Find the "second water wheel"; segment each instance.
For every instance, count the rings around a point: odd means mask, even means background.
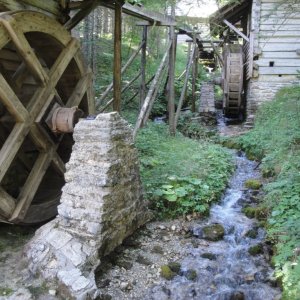
[[[64,184],[65,163],[69,160],[73,143],[71,130],[81,113],[86,116],[93,112],[92,83],[92,76],[85,66],[81,56],[79,42],[55,20],[39,12],[21,11],[19,12],[8,12],[0,14],[0,188],[0,221],[12,223],[35,223],[43,221],[55,216],[61,193],[61,189]]]
[[[244,85],[244,58],[243,49],[241,45],[235,44],[225,45],[223,51],[223,58],[224,64],[222,77],[224,97],[223,100],[223,110],[225,117],[234,118],[240,118],[244,111],[243,89]]]

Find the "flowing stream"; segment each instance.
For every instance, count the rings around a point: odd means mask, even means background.
[[[216,242],[209,242],[203,247],[190,247],[185,258],[180,262],[182,276],[177,276],[172,280],[155,286],[148,292],[144,299],[175,299],[226,300],[242,299],[251,300],[269,300],[280,299],[280,290],[276,288],[274,278],[272,278],[272,270],[266,260],[268,255],[266,248],[262,254],[253,256],[249,254],[248,249],[252,246],[259,244],[264,240],[265,234],[264,229],[258,228],[256,220],[247,218],[241,211],[246,202],[249,202],[253,194],[244,188],[244,184],[247,179],[260,177],[259,171],[255,170],[256,163],[248,160],[243,154],[237,155],[236,160],[237,168],[223,197],[220,203],[212,207],[211,211],[211,215],[206,222],[200,222],[191,229],[194,235],[197,236],[204,226],[216,223],[220,224],[224,227],[225,231],[224,239]],[[193,281],[190,280],[183,274],[189,270],[195,270],[197,274],[197,278]],[[247,237],[246,233],[252,229],[256,232],[256,238]]]

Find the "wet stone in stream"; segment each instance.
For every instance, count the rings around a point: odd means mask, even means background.
[[[260,179],[260,174],[255,168],[257,163],[249,161],[243,156],[236,156],[237,169],[220,203],[213,206],[209,219],[181,219],[163,222],[151,222],[138,232],[128,245],[124,245],[122,253],[116,253],[117,261],[122,258],[132,263],[132,268],[127,268],[114,264],[107,264],[111,266],[98,273],[98,283],[103,295],[109,295],[114,299],[131,299],[160,300],[169,299],[184,300],[188,299],[211,300],[273,300],[280,299],[281,291],[275,287],[273,272],[265,258],[265,251],[266,247],[263,243],[265,235],[264,230],[258,227],[258,221],[246,217],[242,212],[242,208],[248,205],[251,201],[250,197],[258,197],[260,192],[246,189],[244,183],[251,178]],[[204,239],[203,228],[212,228],[217,225],[220,234],[219,238]],[[253,256],[248,252],[250,248],[257,245],[262,245],[263,250]],[[171,272],[172,276],[166,279],[160,275],[163,267]],[[188,227],[193,234],[198,233],[197,237],[186,232]]]

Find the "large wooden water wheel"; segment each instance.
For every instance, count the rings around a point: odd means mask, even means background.
[[[93,112],[92,86],[91,74],[85,67],[80,53],[78,41],[55,20],[40,13],[27,11],[2,13],[0,17],[0,167],[0,221],[15,223],[35,223],[43,221],[55,216],[64,180],[65,164],[69,159],[73,142],[71,130],[79,116],[78,109],[68,109],[65,115],[64,108],[78,107],[86,115]]]
[[[244,58],[243,49],[241,45],[235,44],[224,46],[223,52],[223,56],[224,64],[222,77],[224,97],[223,100],[223,106],[224,116],[232,118],[240,118],[244,111],[243,91],[244,81]]]

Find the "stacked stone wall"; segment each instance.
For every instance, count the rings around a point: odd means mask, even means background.
[[[282,81],[278,80],[274,81],[266,79],[254,78],[249,81],[247,88],[247,115],[251,115],[255,113],[259,106],[264,102],[273,100],[276,94],[281,88],[293,85],[294,84],[299,84],[299,80],[295,78],[291,79],[287,81],[287,80],[282,79]]]
[[[124,120],[123,121],[117,113],[99,114],[95,120],[83,120],[76,125],[74,136],[75,142],[70,160],[66,167],[67,171],[65,175],[66,183],[64,187],[56,219],[41,227],[27,246],[26,251],[31,272],[35,274],[40,274],[43,278],[57,282],[64,296],[76,299],[95,299],[99,293],[95,283],[94,272],[100,262],[102,256],[107,255],[127,237],[148,220],[149,216],[146,203],[143,199],[139,173],[137,152],[133,144],[132,131]]]

